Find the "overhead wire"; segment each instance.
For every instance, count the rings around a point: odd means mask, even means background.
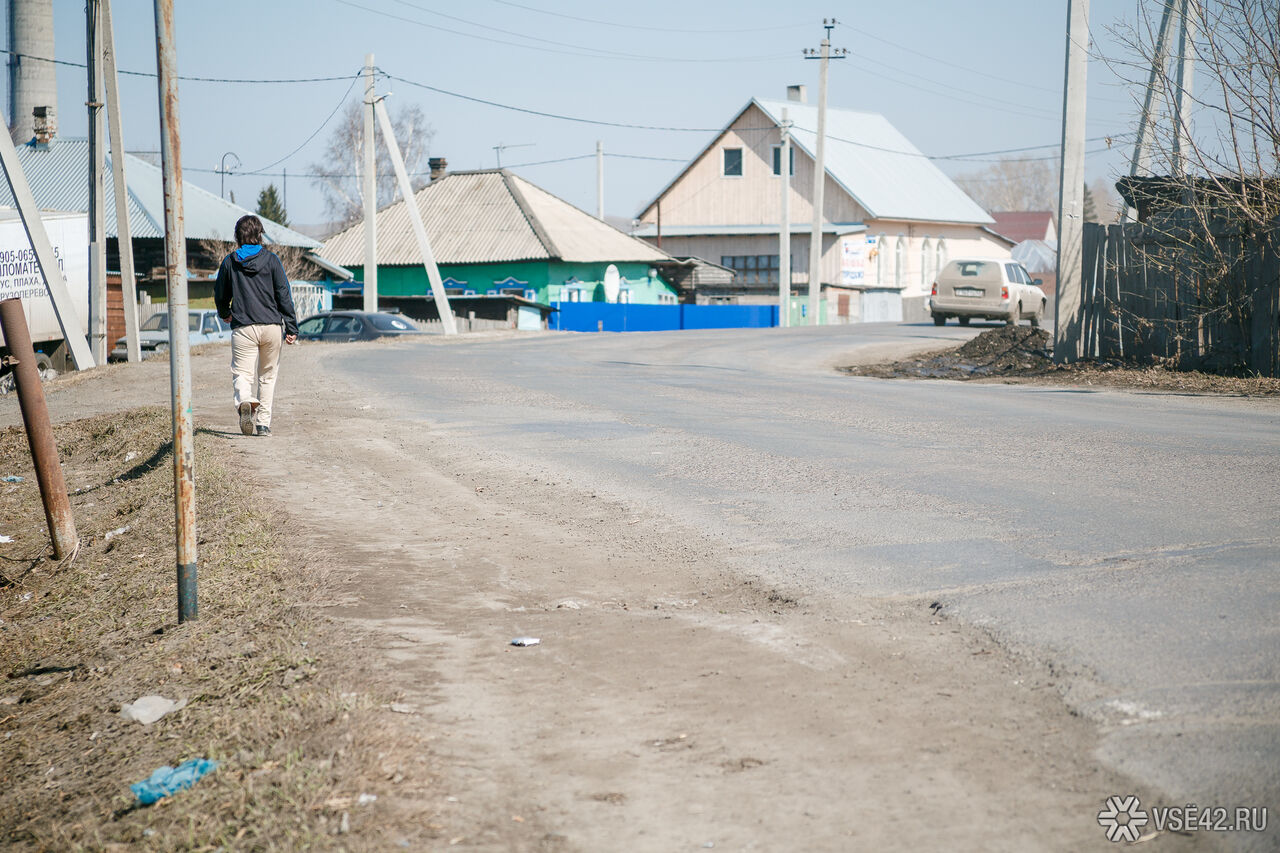
[[[228,78],[182,75],[177,78],[182,81],[233,84],[288,84],[329,82],[359,77],[359,73],[352,75],[343,75],[301,78]],[[87,67],[85,63],[32,55],[0,48],[0,54],[63,66],[83,69]],[[154,78],[158,76],[156,72],[148,72],[118,69],[120,75]]]
[[[564,19],[631,30],[641,30],[676,34],[685,33],[697,33],[702,34],[721,33],[734,34],[756,32],[771,32],[784,29],[810,28],[811,23],[803,23],[764,27],[738,28],[720,28],[703,29],[684,27],[675,28],[669,27],[660,27],[626,23],[613,22],[566,14],[537,8],[508,0],[493,0],[494,3]]]
[[[629,61],[698,63],[775,61],[789,57],[790,53],[740,57],[704,57],[690,56],[682,57],[652,56],[619,52],[579,46],[564,50],[551,47],[543,47],[480,35],[426,22],[347,0],[332,0],[339,4],[421,27],[494,44],[501,44],[514,47],[563,55],[620,59]],[[520,34],[515,34],[523,38],[534,38]],[[473,26],[485,26],[468,22]],[[545,42],[549,40],[537,39]]]

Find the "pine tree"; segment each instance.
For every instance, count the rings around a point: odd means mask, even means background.
[[[285,226],[289,225],[286,211],[274,184],[270,184],[259,193],[256,213],[262,218]]]
[[[1092,192],[1086,182],[1083,188],[1083,220],[1086,222],[1099,222]]]

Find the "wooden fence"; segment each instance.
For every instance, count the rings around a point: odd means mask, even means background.
[[[1159,224],[1085,225],[1082,247],[1083,263],[1080,333],[1083,357],[1166,365],[1179,369],[1280,376],[1280,245],[1274,233],[1264,240],[1238,233],[1217,233],[1212,246],[1196,245],[1194,223],[1165,220]]]

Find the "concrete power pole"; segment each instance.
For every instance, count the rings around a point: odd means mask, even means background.
[[[1089,27],[1089,0],[1068,0],[1068,4],[1059,213],[1059,248],[1057,264],[1057,289],[1054,357],[1059,363],[1079,360],[1083,353],[1081,329],[1083,204],[1086,97]]]
[[[780,125],[781,137],[780,153],[781,219],[779,234],[779,326],[787,328],[790,324],[791,257],[790,250],[790,195],[791,191],[790,156],[791,149],[790,134],[791,123],[788,117],[788,109],[784,107],[781,112],[781,121]]]
[[[603,221],[605,217],[604,206],[604,161],[603,142],[598,140],[596,146],[597,193],[597,218]]]
[[[106,239],[105,230],[104,157],[103,72],[101,10],[99,0],[89,0],[86,4],[87,50],[89,181],[88,205],[89,248],[89,340],[95,363],[103,365],[106,361],[107,348]]]
[[[1196,34],[1197,0],[1182,0],[1180,8],[1181,27],[1178,50],[1178,64],[1176,74],[1176,98],[1173,105],[1175,121],[1172,165],[1176,175],[1186,175],[1187,160],[1191,145],[1190,132],[1190,120],[1193,104],[1194,41]]]
[[[828,95],[829,62],[831,58],[830,34],[837,22],[835,18],[823,19],[823,25],[826,30],[819,52],[808,51],[807,58],[820,60],[818,119],[815,155],[812,224],[809,262],[808,325],[818,325],[820,321],[820,284],[822,253],[822,226],[824,218],[826,114]],[[845,51],[835,58],[843,58]]]
[[[1154,48],[1148,83],[1145,91],[1139,127],[1130,166],[1130,175],[1135,176],[1150,173],[1152,138],[1154,134],[1157,92],[1166,64],[1169,39],[1173,17],[1173,0],[1165,5]],[[1126,206],[1125,218],[1130,221],[1137,221],[1137,210]]]
[[[365,245],[363,293],[363,309],[367,312],[376,312],[378,307],[376,217],[377,207],[376,192],[375,105],[374,54],[370,53],[365,56],[365,90],[363,128],[363,143],[364,165],[362,181],[362,197],[364,221],[364,237]]]
[[[55,111],[57,104],[56,65],[42,59],[52,59],[55,54],[53,11],[52,0],[11,0],[8,4],[9,93],[11,138],[17,146],[30,142],[34,134],[33,108],[46,107]]]
[[[118,251],[121,276],[122,305],[125,319],[127,359],[131,362],[141,361],[135,272],[131,232],[128,215],[125,158],[114,35],[110,0],[100,0],[102,13],[103,81],[107,99],[107,115],[110,140]]]

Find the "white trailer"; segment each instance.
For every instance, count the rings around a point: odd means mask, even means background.
[[[0,299],[21,298],[40,368],[66,369],[67,359],[62,330],[24,227],[15,209],[0,209]],[[76,318],[75,325],[83,334],[87,333],[88,303],[88,219],[85,213],[43,212],[41,217],[72,297]],[[0,332],[0,355],[8,352]]]

